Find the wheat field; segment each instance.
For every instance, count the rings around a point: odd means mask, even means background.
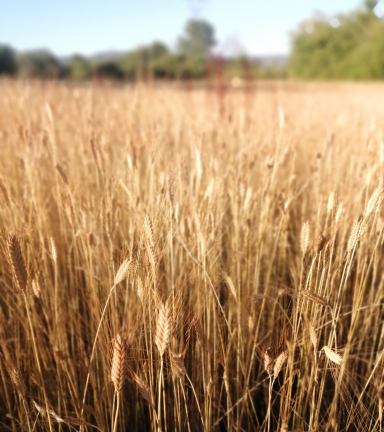
[[[97,82],[84,84],[0,81],[0,218],[1,224],[0,247],[0,430],[25,431],[249,431],[380,431],[383,410],[384,296],[384,216],[382,203],[384,172],[384,86],[379,84],[261,82],[249,89],[220,89],[159,84],[115,85]]]

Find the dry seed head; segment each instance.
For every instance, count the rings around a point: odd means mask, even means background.
[[[301,244],[300,242],[302,252],[304,256],[308,250],[309,244],[309,235],[310,237],[309,223],[307,222],[305,222],[302,227],[301,232]]]
[[[376,212],[379,206],[381,199],[383,195],[383,189],[379,186],[373,193],[367,204],[365,211],[364,217],[367,218]]]
[[[164,304],[160,301],[158,309],[157,325],[156,330],[155,342],[161,357],[164,353],[170,340],[171,332],[171,324],[170,309],[168,301]]]
[[[32,399],[33,402],[37,410],[43,418],[47,419],[47,412],[45,408],[38,404]],[[50,408],[49,412],[51,419],[57,422],[58,423],[63,423],[65,422],[63,418],[62,418],[56,413],[52,410]]]
[[[268,374],[271,376],[274,374],[274,358],[270,355],[269,351],[271,350],[267,349],[264,353],[264,367]]]
[[[339,222],[343,209],[343,207],[342,203],[340,203],[336,212],[335,220],[336,224]]]
[[[378,393],[379,399],[381,399],[384,403],[384,386],[383,386],[379,389]]]
[[[318,295],[315,293],[309,290],[301,290],[300,293],[305,297],[315,302],[320,305],[324,306],[325,307],[329,306],[327,299]]]
[[[64,416],[63,419],[65,423],[80,426],[92,426],[91,424],[82,419],[74,417],[68,416]]]
[[[73,227],[75,224],[75,214],[73,206],[72,199],[69,193],[65,196],[64,201],[64,208],[71,226]]]
[[[212,395],[213,385],[213,381],[211,376],[207,385],[207,393],[210,398]]]
[[[146,247],[149,262],[151,269],[153,277],[155,278],[156,274],[156,268],[157,264],[155,252],[153,247],[148,243],[147,244],[147,249]]]
[[[338,365],[341,365],[342,359],[342,357],[338,354],[336,353],[327,346],[324,346],[322,349],[325,353],[328,359],[332,362]]]
[[[195,317],[193,321],[193,327],[198,341],[202,346],[203,340],[202,334],[203,334],[201,326],[199,320]]]
[[[316,351],[317,348],[318,340],[317,336],[316,331],[312,323],[310,321],[309,326],[309,328],[310,338],[313,346]]]
[[[134,380],[137,386],[142,397],[153,407],[153,405],[151,397],[151,393],[150,388],[143,375],[139,372],[138,374],[134,373],[133,374]]]
[[[331,245],[330,241],[328,241],[325,246],[325,248],[323,254],[323,267],[326,268],[329,262],[330,254]]]
[[[41,292],[40,279],[38,274],[37,273],[32,281],[32,288],[34,295],[38,298],[42,297],[41,296]]]
[[[9,198],[8,191],[6,187],[6,186],[3,181],[2,176],[0,176],[0,192],[3,197],[4,200],[6,205],[9,205],[10,203]]]
[[[24,400],[26,397],[26,385],[24,377],[23,371],[19,368],[12,367],[11,372],[11,379],[15,389],[20,395]]]
[[[91,232],[89,232],[88,235],[88,243],[90,247],[92,247],[96,246],[96,240],[94,234]]]
[[[248,328],[250,332],[252,332],[254,327],[254,321],[252,316],[250,315],[248,315]]]
[[[24,292],[25,292],[27,284],[27,272],[20,246],[18,239],[14,236],[8,235],[7,243],[9,256],[13,272],[18,284],[19,288]]]
[[[125,259],[120,266],[116,274],[114,281],[114,285],[116,285],[124,280],[127,276],[131,267],[132,263],[132,261],[128,259]]]
[[[55,264],[57,264],[57,250],[55,242],[55,241],[52,236],[50,239],[51,247],[52,258]]]
[[[145,293],[143,284],[142,280],[140,276],[138,276],[137,285],[138,283],[137,293],[142,304],[144,301],[144,297]]]
[[[223,375],[224,387],[225,385],[226,392],[229,396],[230,393],[230,390],[228,376],[227,371],[225,370]]]
[[[68,179],[66,174],[62,168],[58,163],[56,166],[56,169],[62,180],[66,185],[69,185]]]
[[[347,248],[348,253],[350,253],[355,247],[357,243],[360,238],[361,234],[361,229],[360,231],[361,225],[361,221],[359,220],[357,220],[354,225],[353,227],[348,241]]]
[[[334,206],[335,200],[334,192],[332,191],[329,196],[327,206],[327,213],[331,212],[332,211]]]
[[[384,387],[381,387],[378,392],[379,404],[379,416],[380,424],[382,423],[383,417],[384,399]]]
[[[111,372],[111,379],[114,385],[116,393],[120,394],[126,377],[127,367],[127,344],[125,338],[120,336],[118,333],[115,340],[114,339],[113,354]]]
[[[174,199],[174,190],[173,186],[174,180],[173,175],[168,175],[167,181],[168,185],[168,194],[170,202],[173,203]]]
[[[173,354],[172,357],[172,369],[175,375],[181,378],[182,376],[187,374],[187,372],[185,368],[184,361],[182,353],[180,354]]]
[[[288,357],[288,351],[286,350],[282,352],[276,359],[274,367],[274,380],[276,380],[284,364]]]
[[[236,289],[232,280],[229,275],[225,275],[225,279],[230,290],[235,300],[237,301],[237,294]]]
[[[146,241],[150,246],[152,248],[154,248],[154,239],[153,228],[152,223],[148,215],[145,216],[144,225],[144,230]]]
[[[320,235],[318,239],[316,251],[317,255],[318,254],[322,251],[327,241],[326,237],[321,234]]]

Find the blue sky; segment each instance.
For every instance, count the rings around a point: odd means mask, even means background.
[[[87,55],[104,50],[127,50],[156,40],[162,40],[172,47],[183,30],[185,22],[192,17],[204,18],[213,24],[216,30],[216,39],[220,42],[218,49],[222,51],[241,51],[250,55],[287,54],[289,50],[289,32],[294,29],[300,21],[320,11],[331,17],[340,12],[346,12],[361,5],[364,0],[122,0],[1,0],[0,17],[0,42],[9,44],[19,50],[34,48],[47,48],[59,55],[68,55],[76,52]]]

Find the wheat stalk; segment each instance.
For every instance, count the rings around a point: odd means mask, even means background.
[[[116,284],[114,284],[111,288],[108,295],[100,320],[98,326],[94,340],[92,348],[91,356],[89,362],[87,377],[83,396],[81,412],[81,417],[83,414],[84,408],[86,395],[89,383],[91,366],[92,366],[92,362],[94,357],[96,345],[102,322],[104,317],[110,300],[113,292],[116,286]]]
[[[21,291],[25,292],[27,284],[27,272],[25,264],[21,250],[19,242],[16,236],[8,235],[7,243],[9,256],[12,269],[18,285]]]

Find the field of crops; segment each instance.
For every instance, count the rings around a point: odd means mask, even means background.
[[[10,81],[0,81],[0,430],[25,431],[226,431],[380,431],[384,399],[384,214],[382,200],[384,192],[384,85],[270,82],[232,89],[157,84],[116,86],[106,83],[71,84]]]

